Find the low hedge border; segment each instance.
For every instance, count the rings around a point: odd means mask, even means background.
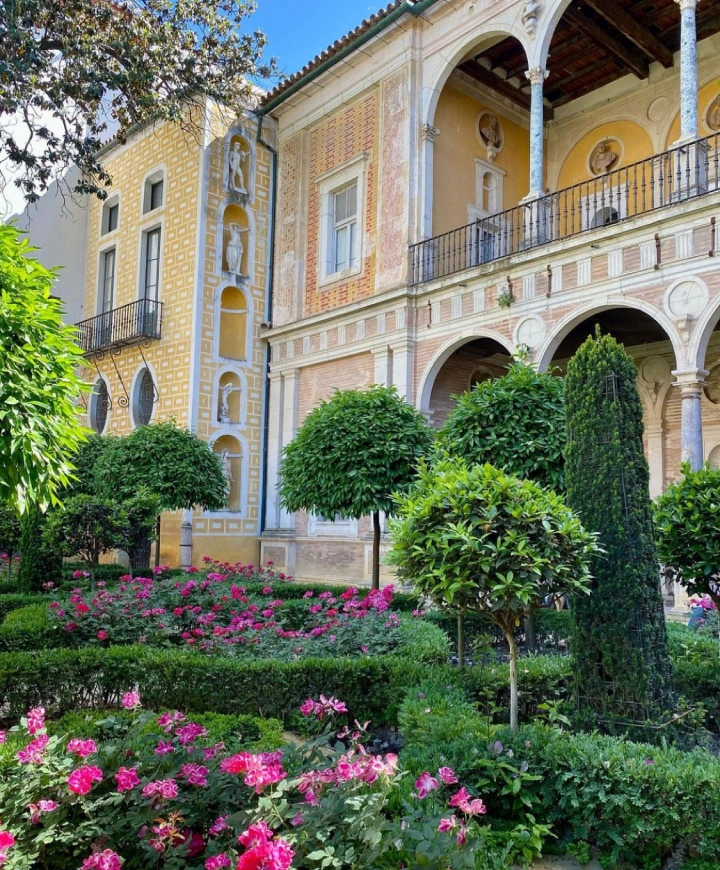
[[[720,760],[704,751],[686,752],[595,734],[565,732],[538,724],[523,726],[516,734],[504,727],[493,727],[480,717],[461,689],[427,681],[410,690],[399,712],[400,726],[406,740],[402,758],[412,775],[437,768],[440,763],[452,767],[462,782],[474,787],[488,804],[488,814],[511,820],[527,808],[541,824],[551,824],[556,840],[546,844],[557,851],[579,856],[598,850],[603,867],[616,867],[621,860],[646,870],[658,870],[670,855],[685,857],[695,855],[711,861],[707,866],[720,866]],[[525,771],[530,776],[522,781],[522,793],[529,803],[517,804],[513,789],[507,790],[507,781],[519,783]],[[517,770],[508,777],[509,767]]]

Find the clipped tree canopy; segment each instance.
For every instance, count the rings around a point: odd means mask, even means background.
[[[407,489],[411,484],[419,460],[432,446],[432,434],[423,416],[399,397],[394,387],[375,386],[367,390],[336,391],[331,399],[322,401],[309,413],[292,442],[286,446],[280,469],[280,496],[282,505],[291,512],[302,509],[332,520],[337,516],[356,519],[379,511],[394,512],[393,492]]]

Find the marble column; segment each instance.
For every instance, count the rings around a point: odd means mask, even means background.
[[[675,384],[680,387],[681,393],[681,462],[689,462],[691,470],[695,471],[701,469],[704,461],[702,426],[702,414],[701,399],[706,377],[709,372],[698,369],[691,369],[672,372],[676,379]]]
[[[681,10],[680,84],[680,117],[681,121],[680,142],[692,141],[698,137],[698,86],[696,8],[698,0],[676,0]]]
[[[182,510],[182,522],[180,528],[179,553],[179,567],[184,568],[189,568],[192,564],[192,528],[193,510]]]
[[[526,75],[531,85],[530,136],[530,191],[527,198],[540,197],[544,192],[544,113],[543,90],[544,82],[548,75],[548,71],[539,66],[528,71]]]

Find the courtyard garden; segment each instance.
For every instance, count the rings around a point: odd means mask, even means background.
[[[687,468],[654,504],[650,503],[634,362],[610,336],[591,336],[570,362],[564,380],[516,360],[504,376],[463,395],[438,433],[390,387],[338,392],[311,411],[285,452],[279,495],[285,508],[330,518],[373,516],[372,588],[301,583],[270,565],[204,562],[185,570],[147,564],[148,545],[160,537],[162,512],[223,506],[227,487],[220,460],[195,434],[169,421],[141,427],[126,437],[86,438],[69,398],[82,387],[73,373],[77,355],[48,292],[50,276],[16,264],[2,275],[18,292],[3,295],[2,348],[28,346],[58,366],[47,384],[36,385],[27,349],[2,356],[0,432],[0,535],[4,556],[0,586],[0,865],[9,870],[104,870],[164,868],[261,870],[527,868],[543,857],[632,870],[716,870],[720,865],[720,661],[717,619],[720,573],[720,473]],[[693,627],[664,621],[658,556],[693,596]],[[388,515],[397,586],[379,587],[380,514]],[[129,557],[126,569],[102,557],[119,549]]]

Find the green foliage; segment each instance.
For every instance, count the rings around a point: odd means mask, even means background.
[[[45,602],[27,605],[10,611],[0,626],[0,650],[5,651],[36,650],[74,645],[74,637],[63,629],[57,622],[51,621],[47,604]]]
[[[6,567],[7,573],[6,581],[11,582],[13,562],[13,557],[19,550],[21,531],[20,521],[15,511],[0,504],[0,553],[7,555],[7,563]]]
[[[48,601],[44,596],[18,593],[12,593],[8,594],[0,594],[0,626],[7,615],[13,611],[22,608],[33,605],[41,604],[46,607]]]
[[[398,566],[399,574],[441,607],[461,614],[469,610],[482,613],[502,630],[510,648],[511,723],[517,725],[517,647],[514,637],[514,628],[527,610],[540,605],[546,597],[555,598],[568,592],[583,593],[589,585],[588,560],[595,550],[594,536],[585,532],[577,518],[555,493],[529,481],[521,481],[489,465],[469,467],[462,459],[447,458],[430,467],[422,466],[416,487],[407,495],[397,497],[398,519],[391,522],[393,548],[388,558]]]
[[[162,510],[169,511],[196,508],[207,510],[219,510],[225,506],[227,495],[227,484],[220,459],[200,437],[190,430],[179,426],[172,420],[139,427],[128,436],[107,438],[107,445],[96,460],[94,475],[96,492],[104,498],[128,500],[144,489],[157,496]]]
[[[647,464],[642,446],[642,409],[636,386],[637,371],[633,360],[612,337],[598,334],[586,341],[569,363],[566,380],[567,431],[566,480],[569,502],[587,529],[596,533],[605,553],[592,559],[593,595],[576,601],[573,610],[576,621],[575,647],[580,701],[590,715],[636,721],[657,717],[672,705],[671,670],[659,583],[659,568],[654,544]]]
[[[127,537],[131,535],[129,518],[123,502],[84,495],[77,495],[67,499],[62,507],[54,511],[48,519],[45,535],[48,543],[55,547],[66,556],[78,556],[91,565],[91,576],[101,554],[123,547]]]
[[[473,390],[457,397],[457,404],[446,420],[438,436],[439,443],[449,454],[463,457],[470,464],[490,463],[520,478],[526,478],[556,490],[564,489],[565,412],[563,400],[564,384],[563,379],[549,373],[539,373],[531,366],[516,360],[510,365],[506,376],[479,383]]]
[[[40,591],[45,584],[52,583],[56,585],[62,580],[62,555],[46,540],[44,532],[48,517],[38,507],[30,507],[23,516],[21,521],[20,562],[18,574],[18,589],[23,592]]]
[[[0,162],[19,175],[17,184],[31,202],[73,163],[81,170],[77,193],[94,193],[103,199],[111,178],[100,160],[99,147],[108,137],[107,122],[116,127],[115,138],[122,144],[137,125],[165,120],[179,123],[197,132],[204,118],[188,119],[188,107],[205,94],[229,109],[229,117],[239,117],[251,97],[253,80],[272,74],[275,66],[258,62],[266,40],[260,32],[242,32],[245,17],[255,7],[245,0],[151,0],[132,4],[120,12],[115,6],[86,0],[6,0],[0,25],[4,64]],[[27,118],[28,129],[7,122],[16,115]]]
[[[44,508],[57,502],[58,492],[69,480],[72,469],[70,459],[85,436],[74,401],[80,394],[81,382],[75,371],[82,353],[74,341],[74,330],[63,323],[61,304],[50,296],[55,275],[28,255],[33,250],[13,226],[3,224],[0,228],[0,504],[8,505],[22,515],[31,504]]]
[[[95,473],[100,458],[113,440],[92,432],[88,436],[86,441],[82,443],[73,458],[73,463],[75,467],[75,473],[63,493],[63,499],[78,495],[97,495],[98,488],[95,478]]]
[[[720,471],[707,468],[693,472],[686,463],[683,467],[683,478],[670,485],[656,501],[655,510],[655,531],[659,557],[662,562],[679,572],[678,580],[693,594],[709,595],[720,610]]]
[[[280,497],[283,505],[289,512],[303,509],[324,517],[358,518],[380,511],[390,514],[394,511],[393,492],[407,490],[411,483],[420,457],[430,449],[432,437],[424,418],[397,395],[395,387],[375,386],[365,391],[356,390],[336,391],[331,399],[322,401],[308,414],[292,442],[286,446],[280,469]]]

